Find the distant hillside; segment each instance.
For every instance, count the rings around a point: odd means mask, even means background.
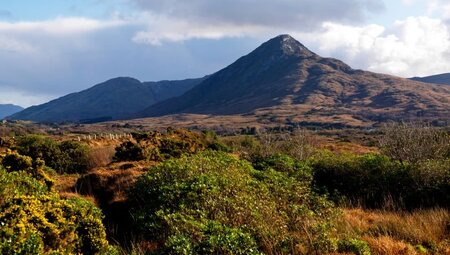
[[[23,110],[23,108],[19,106],[11,104],[0,104],[0,119],[2,119],[8,116],[18,112],[22,110]]]
[[[154,117],[172,114],[188,113],[218,115],[243,114],[256,116],[260,123],[277,121],[291,123],[306,122],[330,122],[360,124],[393,119],[436,118],[450,118],[450,87],[422,83],[388,75],[380,74],[353,69],[337,59],[323,58],[309,50],[289,35],[282,35],[268,41],[249,54],[239,59],[229,66],[210,76],[201,83],[183,95],[160,102],[149,107],[140,113],[139,117]]]
[[[73,93],[62,97],[41,105],[31,107],[9,117],[10,119],[25,120],[30,120],[38,122],[78,122],[87,123],[118,119],[127,117],[131,114],[142,110],[157,102],[176,96],[180,95],[193,87],[204,79],[190,79],[177,81],[141,82],[135,79],[126,77],[119,77],[96,85],[86,90],[77,93]]]
[[[442,84],[450,85],[450,73],[444,73],[446,74],[441,74],[424,77],[414,77],[410,79],[412,80],[429,83]]]

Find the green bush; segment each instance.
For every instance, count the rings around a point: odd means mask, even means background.
[[[162,158],[168,159],[173,157],[177,158],[182,156],[184,154],[193,152],[189,149],[191,148],[189,142],[183,140],[179,140],[168,138],[164,138],[162,139],[161,139],[159,148],[160,154],[164,157]]]
[[[206,148],[212,150],[217,151],[230,152],[233,150],[221,141],[216,133],[212,131],[204,131],[202,132],[203,136],[204,141],[205,139]]]
[[[329,153],[311,161],[316,185],[336,197],[343,196],[352,204],[371,208],[398,207],[393,209],[431,207],[440,206],[450,208],[450,164],[448,160],[439,160],[421,162],[413,165],[390,159],[386,156],[374,154],[358,155],[345,154],[340,156]]]
[[[114,158],[114,160],[119,161],[137,161],[146,159],[146,157],[144,149],[138,144],[128,141],[123,143],[116,147],[116,152]]]
[[[60,160],[59,167],[55,169],[63,173],[84,173],[88,170],[89,166],[89,147],[86,145],[78,142],[72,141],[64,141],[60,143],[59,142],[58,146],[61,152],[61,158],[57,160]]]
[[[263,157],[258,157],[253,160],[252,164],[255,169],[264,171],[272,169],[278,172],[286,173],[287,175],[296,177],[297,180],[305,182],[305,184],[311,183],[312,179],[312,168],[304,162],[296,160],[289,156],[282,154],[271,155],[273,156]]]
[[[27,136],[22,136],[17,139],[16,149],[21,155],[25,155],[30,157],[34,160],[40,159],[44,160],[46,165],[57,171],[59,173],[84,173],[88,170],[89,164],[89,148],[82,143],[71,141],[58,142],[48,137],[37,135],[25,135]]]
[[[161,161],[172,158],[178,158],[184,155],[193,154],[208,149],[218,151],[231,151],[228,147],[220,141],[216,134],[212,132],[206,131],[199,133],[181,129],[168,128],[166,133],[155,132],[143,133],[137,133],[133,134],[133,138],[137,141],[128,141],[123,143],[116,148],[115,161],[137,161],[142,160]]]
[[[48,186],[34,178],[29,174],[23,171],[17,172],[8,172],[0,165],[0,204],[3,204],[7,201],[11,200],[13,197],[25,195],[26,196],[43,196],[49,192]]]
[[[371,255],[371,251],[369,245],[365,241],[357,239],[346,239],[342,240],[338,240],[338,252],[343,252],[352,253],[356,255]]]
[[[165,161],[160,165],[150,169],[147,173],[140,177],[128,195],[133,208],[132,212],[137,226],[140,230],[144,239],[163,244],[159,252],[170,254],[248,254],[268,253],[291,254],[305,250],[310,252],[320,250],[315,244],[325,238],[330,237],[333,218],[336,212],[331,203],[324,198],[313,193],[310,188],[310,184],[289,174],[271,169],[264,171],[256,170],[247,162],[221,152],[206,151],[198,154]]]
[[[78,244],[78,250],[85,254],[94,254],[102,250],[107,246],[106,235],[105,229],[102,222],[103,215],[100,209],[96,207],[90,202],[84,199],[78,198],[74,198],[66,200],[66,210],[70,212],[70,217],[75,219],[76,227],[75,231],[79,239]]]

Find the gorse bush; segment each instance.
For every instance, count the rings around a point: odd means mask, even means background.
[[[8,151],[6,154],[1,157],[1,163],[4,167],[10,171],[17,171],[24,170],[26,171],[31,169],[33,165],[33,161],[31,157],[21,155],[16,152]]]
[[[54,192],[50,191],[45,184],[35,179],[24,171],[9,172],[0,167],[0,254],[71,254],[75,253],[94,254],[99,252],[107,247],[106,234],[102,222],[102,212],[92,204],[82,199],[62,199]]]
[[[208,149],[219,151],[231,151],[226,145],[221,142],[215,133],[207,131],[200,133],[179,129],[168,128],[166,133],[155,132],[143,133],[137,133],[133,134],[133,138],[137,141],[127,141],[116,147],[116,153],[114,159],[117,161],[138,161],[142,160],[161,161],[172,158],[178,158],[183,155],[192,154]]]
[[[133,215],[136,220],[136,226],[140,229],[144,239],[159,243],[158,252],[166,254],[308,254],[312,252],[331,250],[332,224],[336,211],[327,199],[313,193],[310,187],[310,178],[305,179],[306,171],[301,167],[284,172],[267,167],[262,170],[255,170],[248,162],[240,160],[225,153],[208,151],[191,156],[169,160],[156,167],[150,169],[147,173],[140,177],[128,195],[133,207]],[[295,174],[297,170],[302,174]]]
[[[145,150],[138,144],[129,141],[123,143],[116,147],[116,151],[115,155],[113,159],[117,161],[137,161],[146,159]]]
[[[89,148],[82,143],[71,141],[58,142],[48,137],[37,135],[27,135],[25,136],[18,137],[16,144],[16,149],[20,154],[28,156],[35,160],[40,159],[44,160],[46,165],[57,171],[59,173],[83,173],[87,171],[89,166]]]
[[[53,185],[54,181],[47,173],[47,169],[45,169],[45,162],[39,159],[34,160],[30,157],[21,155],[14,151],[8,150],[5,155],[0,155],[0,163],[8,172],[23,171],[29,174],[34,178],[38,180],[43,181],[50,189]]]

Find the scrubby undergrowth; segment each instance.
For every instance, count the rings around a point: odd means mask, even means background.
[[[73,253],[94,254],[356,254],[448,254],[450,245],[450,148],[449,134],[442,130],[407,125],[388,126],[376,133],[370,140],[379,140],[377,148],[347,150],[328,151],[331,139],[318,138],[314,133],[307,131],[279,134],[266,134],[220,138],[213,133],[170,129],[164,132],[135,133],[131,139],[117,146],[112,164],[113,147],[109,143],[107,148],[97,144],[94,149],[87,144],[42,136],[28,135],[15,139],[7,138],[0,151],[0,254],[69,254]],[[97,203],[95,204],[68,192],[78,192]],[[120,250],[108,245],[107,238],[111,243],[121,245]],[[101,155],[101,159],[92,164],[94,155]],[[397,153],[397,148],[406,148],[401,153]],[[59,195],[55,187],[65,193]],[[61,180],[71,181],[61,185]]]

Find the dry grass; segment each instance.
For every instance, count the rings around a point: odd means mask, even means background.
[[[420,254],[415,250],[413,246],[402,241],[396,240],[388,236],[372,237],[367,236],[362,239],[368,243],[371,248],[372,253],[375,255],[415,255]]]
[[[59,192],[60,197],[64,199],[77,198],[82,198],[87,200],[97,205],[97,199],[96,201],[95,197],[91,196],[80,195],[80,194],[72,192]]]
[[[89,156],[89,164],[90,168],[94,168],[108,165],[112,162],[115,152],[115,146],[105,146],[103,147],[97,147],[91,148]]]
[[[109,204],[113,202],[122,201],[126,199],[126,192],[134,183],[137,178],[143,173],[145,168],[150,166],[155,163],[149,162],[122,162],[110,164],[106,167],[96,168],[89,173],[78,179],[76,183],[77,191],[81,194],[95,197],[99,203],[104,204],[104,203]]]
[[[440,254],[449,249],[450,229],[450,212],[445,209],[439,209],[419,210],[412,212],[369,211],[358,209],[345,209],[343,220],[338,227],[338,232],[346,235],[355,235],[362,236],[369,244],[375,254],[418,254],[413,246],[417,245],[421,245]]]
[[[75,174],[67,175],[69,174],[65,175],[58,175],[54,177],[56,177],[55,186],[54,185],[55,190],[59,192],[60,193],[72,193],[74,192],[74,188],[77,181],[80,176],[81,175]]]
[[[324,141],[320,143],[319,147],[337,153],[348,153],[361,154],[374,153],[378,153],[378,149],[374,147],[370,147],[359,144],[352,142],[337,142],[336,140],[330,139],[328,141]]]

